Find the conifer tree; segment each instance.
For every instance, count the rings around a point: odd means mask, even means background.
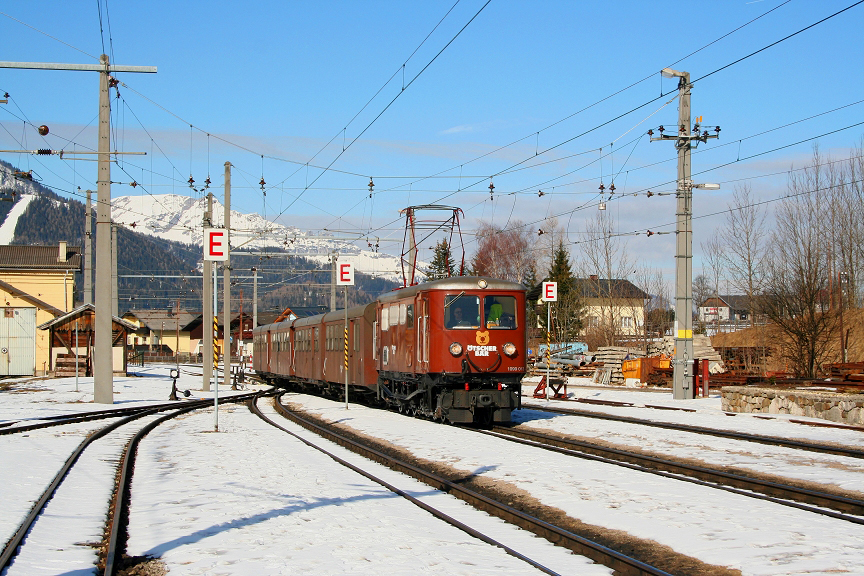
[[[435,246],[433,258],[428,270],[427,275],[427,280],[435,280],[450,277],[454,275],[454,270],[455,266],[448,242],[446,240],[442,240]]]
[[[560,241],[555,251],[551,267],[549,271],[549,281],[558,282],[558,292],[559,298],[568,296],[574,289],[575,285],[575,281],[569,261],[569,254],[562,241]]]
[[[549,273],[549,281],[557,282],[558,301],[553,304],[553,338],[559,342],[571,342],[577,339],[582,328],[582,317],[584,308],[569,261],[569,254],[562,241],[559,241],[558,247],[556,248]],[[540,317],[541,322],[545,327],[545,318]]]

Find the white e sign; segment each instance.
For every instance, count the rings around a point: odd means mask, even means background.
[[[557,301],[557,282],[543,282],[542,287],[542,300],[547,302],[552,301]]]
[[[354,276],[354,268],[352,263],[337,263],[337,285],[355,285]]]
[[[204,228],[204,260],[211,261],[227,261],[229,256],[229,249],[228,230],[223,228]]]

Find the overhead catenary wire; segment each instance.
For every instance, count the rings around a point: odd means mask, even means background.
[[[827,21],[848,10],[864,2],[864,0],[860,0],[853,4],[799,30],[731,62],[718,68],[711,72],[691,81],[691,85],[733,65],[744,61],[801,33]],[[545,149],[541,154],[556,149],[615,121],[676,91],[676,89],[649,100],[629,110],[561,142]],[[536,156],[532,155],[512,165],[508,169],[518,167]],[[434,203],[441,202],[454,195],[459,191],[449,193],[435,200]],[[472,184],[469,188],[495,176],[504,171],[499,171],[486,178],[482,179]],[[535,185],[528,188],[537,187]],[[385,225],[393,224],[391,222]]]

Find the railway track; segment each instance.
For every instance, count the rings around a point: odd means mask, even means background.
[[[304,417],[282,405],[277,399],[275,405],[278,412],[287,419],[333,442],[369,459],[412,477],[434,488],[448,493],[479,509],[557,544],[615,570],[616,574],[637,575],[652,575],[669,574],[663,569],[646,563],[526,513],[493,498],[470,489],[458,481],[451,481],[435,473],[399,459],[355,438],[350,438],[328,426],[324,426]],[[546,569],[520,555],[522,559],[549,573]],[[488,542],[485,537],[465,531]],[[373,480],[379,481],[366,473],[358,471]],[[398,491],[382,482],[391,490]],[[285,429],[271,421],[274,426]]]
[[[478,432],[542,448],[564,454],[622,466],[641,471],[696,483],[750,497],[757,498],[858,524],[864,524],[864,501],[760,479],[702,466],[696,466],[658,457],[607,447],[597,444],[553,436],[539,432],[511,427],[495,427],[490,431],[478,430]]]
[[[159,411],[175,409],[178,405],[176,401],[170,403],[97,411],[49,416],[3,423],[0,428],[0,435],[14,434],[58,426],[99,420],[102,419],[127,417],[148,410],[155,409]],[[28,420],[37,422],[33,424],[25,424]]]
[[[115,433],[139,419],[156,416],[160,412],[171,410],[169,414],[153,418],[128,440],[121,452],[115,478],[117,483],[112,493],[111,501],[107,503],[109,522],[105,540],[101,545],[105,566],[104,575],[111,576],[116,573],[125,540],[125,509],[128,498],[128,488],[134,465],[135,451],[138,441],[162,422],[194,410],[212,407],[212,400],[199,400],[169,405],[160,405],[138,409],[124,409],[103,411],[99,414],[91,414],[91,419],[117,417],[121,418],[88,435],[74,450],[65,461],[43,492],[35,501],[30,511],[6,543],[0,553],[0,572],[7,570],[21,550],[26,548],[28,535],[50,502],[63,487],[63,483],[87,449],[92,447],[101,439],[117,441]],[[254,394],[226,397],[222,402],[227,403],[245,401]],[[70,422],[54,422],[55,426]]]
[[[864,450],[836,445],[829,445],[762,435],[758,435],[676,423],[664,422],[626,416],[607,414],[586,410],[544,407],[529,404],[525,404],[522,408],[544,412],[613,421],[694,433],[783,447],[805,450],[819,453],[846,456],[854,458],[864,459]],[[614,406],[619,405],[626,406],[626,403],[612,403],[605,401],[595,401],[594,403]],[[655,408],[664,408],[655,406],[649,406]]]

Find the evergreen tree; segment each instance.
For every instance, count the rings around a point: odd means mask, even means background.
[[[575,281],[569,261],[569,254],[562,241],[561,241],[555,251],[551,267],[549,271],[549,281],[557,282],[558,294],[559,298],[565,297],[575,290]]]
[[[549,281],[557,282],[558,301],[553,304],[553,339],[559,342],[571,342],[577,339],[582,329],[584,308],[569,261],[569,254],[562,241],[560,241],[555,251],[552,263],[549,272]],[[545,318],[541,318],[541,322],[545,327]]]
[[[433,258],[428,270],[427,275],[427,280],[436,280],[450,277],[455,274],[455,265],[452,256],[449,244],[446,240],[442,240],[435,246]]]

